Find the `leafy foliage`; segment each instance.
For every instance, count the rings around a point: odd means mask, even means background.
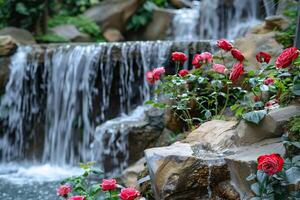
[[[133,30],[135,31],[139,29],[147,24],[152,20],[152,16],[153,10],[156,6],[160,7],[164,7],[167,5],[167,1],[165,0],[147,0],[135,13],[130,19],[127,25],[126,29],[129,30]]]
[[[290,25],[284,30],[280,31],[280,33],[275,36],[275,39],[285,47],[288,47],[293,45],[294,44],[294,40],[296,31],[297,10],[297,6],[295,5],[293,6],[291,6],[291,8],[285,11],[284,10],[284,15],[288,17],[291,21]]]
[[[50,28],[53,27],[64,24],[71,24],[77,27],[79,30],[80,31],[88,34],[95,38],[99,38],[101,35],[101,31],[98,25],[90,19],[89,18],[82,15],[76,16],[75,17],[71,16],[70,16],[59,15],[54,17],[49,20],[48,25]]]
[[[299,154],[300,150],[300,117],[295,117],[290,120],[287,127],[289,132],[283,136],[286,152],[283,171],[277,173],[271,176],[267,176],[263,171],[258,170],[256,174],[252,174],[246,179],[249,181],[255,181],[251,186],[252,191],[255,195],[252,200],[264,199],[277,200],[294,200],[300,198],[300,191],[294,189],[296,185],[300,182],[300,158]]]

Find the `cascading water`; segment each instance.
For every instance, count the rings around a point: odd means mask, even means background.
[[[92,155],[91,145],[95,126],[110,118],[118,116],[123,113],[128,113],[150,97],[150,88],[144,77],[144,73],[152,67],[162,66],[169,55],[172,42],[138,42],[136,43],[119,43],[92,45],[84,45],[74,46],[70,45],[60,46],[50,46],[46,49],[34,52],[34,46],[21,46],[12,58],[13,61],[10,66],[11,72],[4,96],[1,102],[1,118],[5,126],[6,131],[0,141],[1,159],[6,161],[17,160],[29,156],[37,160],[42,153],[42,163],[49,163],[61,165],[78,163],[79,161],[102,160]],[[40,149],[33,149],[39,153],[28,150],[32,144],[27,137],[41,138],[38,145]],[[25,125],[31,126],[31,130],[26,129]],[[45,141],[42,148],[40,141]],[[39,62],[44,59],[44,63]]]
[[[254,0],[234,0],[230,1],[216,0],[193,0],[191,8],[183,8],[178,10],[177,13],[173,19],[173,31],[172,38],[178,41],[187,41],[209,39],[217,39],[221,38],[234,39],[237,37],[245,35],[250,28],[258,24],[262,18],[258,12],[260,5],[260,1]],[[265,12],[267,16],[272,14],[274,12],[271,6],[273,6],[272,1],[274,0],[265,0]]]

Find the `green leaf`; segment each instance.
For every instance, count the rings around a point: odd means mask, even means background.
[[[293,65],[300,65],[300,55],[293,61]]]
[[[265,110],[257,110],[259,111],[254,111],[246,113],[242,115],[243,119],[244,119],[249,122],[256,123],[254,124],[259,124],[260,121],[264,118],[267,113]]]
[[[300,142],[291,142],[289,143],[298,148],[300,148]]]
[[[21,14],[25,15],[29,15],[29,13],[25,5],[21,2],[17,3],[16,7],[16,11]]]
[[[300,96],[300,84],[296,84],[294,85],[292,90],[295,95]]]
[[[268,91],[269,89],[270,88],[266,85],[261,85],[260,88],[261,91],[264,92]]]
[[[262,186],[263,184],[266,180],[267,179],[267,175],[264,171],[258,170],[257,173],[257,180]]]
[[[257,176],[253,173],[251,173],[246,179],[247,181],[251,181],[255,179],[256,177]]]
[[[296,183],[300,182],[300,168],[298,167],[291,167],[290,169],[286,170],[286,175],[287,181],[291,184],[298,184]]]
[[[251,189],[255,194],[259,196],[260,194],[260,187],[258,183],[255,183],[251,185]]]
[[[155,103],[153,100],[149,100],[144,103],[146,105],[151,105]]]

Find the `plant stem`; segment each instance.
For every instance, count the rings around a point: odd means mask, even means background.
[[[219,117],[220,120],[224,112],[227,107],[229,99],[229,86],[227,83],[227,87],[226,98],[224,106],[219,115],[220,115],[220,119]]]

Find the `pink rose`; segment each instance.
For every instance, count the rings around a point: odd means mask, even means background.
[[[196,67],[194,68],[200,68],[202,64],[211,63],[212,63],[213,59],[213,57],[211,53],[207,52],[204,52],[200,54],[196,54],[193,59],[192,64],[194,66]]]
[[[64,184],[66,185],[60,185],[57,189],[57,195],[63,197],[67,197],[67,196],[71,191],[72,190],[70,185]]]
[[[226,67],[224,65],[220,64],[213,64],[213,68],[212,66],[213,71],[223,74],[224,74]]]
[[[147,73],[146,71],[146,81],[147,79],[148,83],[153,84],[155,83],[155,78],[154,80],[153,72],[152,71],[148,71]]]
[[[123,188],[119,194],[119,198],[122,200],[134,200],[139,197],[140,197],[140,195],[139,191],[135,190],[137,189],[131,188],[124,188],[124,190]]]
[[[274,84],[274,79],[269,77],[270,78],[268,78],[264,80],[264,84],[267,85]]]
[[[184,63],[187,59],[187,57],[184,53],[180,52],[173,52],[172,55],[172,60],[176,62],[177,61],[181,63],[181,64],[185,64]]]
[[[187,75],[188,73],[189,75],[189,71],[187,69],[183,69],[181,70],[180,70],[178,74],[179,74],[179,76],[183,77]]]
[[[163,67],[161,67],[153,69],[152,73],[153,71],[153,77],[155,80],[159,80],[161,76],[161,75],[165,73],[165,68]]]
[[[233,46],[230,42],[225,39],[221,39],[217,41],[217,46],[222,49],[226,51],[230,51],[233,47]]]
[[[293,61],[297,58],[299,54],[299,50],[295,47],[291,47],[286,49],[285,49],[277,59],[275,63],[275,66],[278,68],[286,68],[290,66]]]
[[[112,190],[116,189],[117,187],[117,181],[114,179],[103,179],[102,184],[100,184],[101,187],[103,191]]]
[[[243,57],[245,56],[241,53],[242,52],[237,49],[232,49],[231,52],[232,56],[236,59],[241,62],[243,62],[245,58]]]

